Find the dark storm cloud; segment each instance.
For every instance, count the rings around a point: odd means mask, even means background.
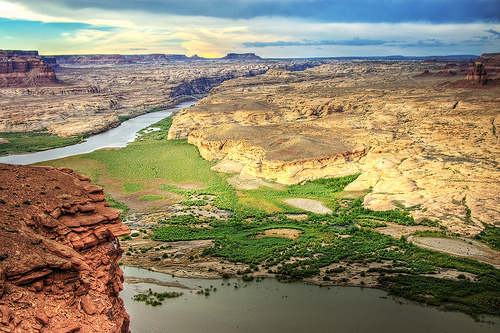
[[[191,16],[201,16],[237,19],[249,19],[261,16],[270,16],[293,17],[324,22],[366,22],[373,23],[384,22],[389,23],[412,22],[451,23],[465,23],[482,21],[500,22],[500,1],[496,0],[349,0],[227,0],[122,0],[17,0],[10,2],[23,4],[29,8],[44,10],[44,8],[67,8],[71,9],[96,8],[119,11],[124,10],[136,10],[158,14],[169,14]]]

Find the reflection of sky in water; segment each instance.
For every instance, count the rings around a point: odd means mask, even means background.
[[[153,124],[170,115],[174,111],[191,106],[193,102],[184,102],[172,109],[147,114],[130,119],[122,123],[121,125],[106,132],[87,138],[85,142],[70,146],[27,154],[4,156],[0,158],[0,163],[21,164],[29,164],[61,158],[76,155],[88,153],[102,148],[125,147],[130,142],[134,141],[137,136],[137,132]],[[154,126],[149,128],[155,130]]]
[[[383,291],[375,289],[352,287],[322,287],[301,283],[281,283],[274,279],[264,279],[260,282],[245,282],[236,279],[220,280],[187,279],[136,268],[122,266],[125,276],[157,279],[166,282],[176,282],[197,289],[192,291],[178,288],[172,288],[145,283],[133,284],[124,283],[124,290],[120,294],[131,317],[131,329],[133,333],[153,333],[166,332],[175,333],[246,332],[250,333],[261,332],[386,332],[425,333],[442,332],[500,332],[500,318],[494,318],[495,325],[477,323],[471,318],[461,313],[439,311],[435,308],[426,306],[400,298],[393,298]],[[133,301],[131,297],[140,292],[147,292],[150,287],[153,292],[176,291],[184,293],[181,297],[165,300],[161,306],[152,307],[142,302]],[[211,292],[209,296],[197,295],[196,290],[211,287],[217,288],[216,292]]]

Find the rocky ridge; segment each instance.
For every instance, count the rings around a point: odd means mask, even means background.
[[[128,332],[129,317],[118,294],[122,290],[123,274],[117,262],[123,253],[117,237],[129,234],[130,230],[119,220],[120,211],[108,207],[101,187],[90,184],[90,179],[64,168],[17,166],[0,164],[0,276],[0,332]]]
[[[54,85],[60,82],[57,79],[54,71],[49,65],[45,64],[41,57],[39,57],[37,51],[20,51],[0,50],[0,87],[19,87],[42,86]]]
[[[52,133],[62,136],[70,136],[78,134],[95,134],[116,126],[120,123],[119,117],[144,114],[152,109],[172,107],[181,102],[197,99],[206,96],[211,89],[230,79],[245,76],[253,76],[264,73],[271,68],[286,68],[297,70],[319,65],[322,61],[309,60],[269,61],[262,60],[241,62],[233,60],[213,60],[209,61],[169,61],[165,63],[125,63],[118,66],[114,65],[104,66],[93,64],[82,64],[72,68],[61,67],[57,72],[58,78],[66,85],[54,87],[7,88],[0,89],[0,132],[20,132],[41,130],[46,128]]]
[[[170,139],[186,138],[198,147],[203,158],[221,161],[215,168],[221,171],[231,162],[239,163],[238,171],[245,175],[261,177],[286,184],[299,183],[307,179],[343,176],[347,174],[362,173],[360,177],[345,190],[352,191],[367,191],[364,206],[375,210],[408,209],[417,221],[427,218],[437,220],[451,231],[471,236],[483,230],[483,223],[498,224],[500,220],[499,146],[498,125],[500,121],[500,110],[498,106],[498,87],[482,90],[474,89],[466,90],[437,87],[449,77],[431,77],[415,78],[429,63],[387,61],[383,63],[357,62],[326,65],[301,72],[271,71],[264,75],[248,78],[240,78],[225,82],[194,107],[183,111],[175,118],[169,134]]]

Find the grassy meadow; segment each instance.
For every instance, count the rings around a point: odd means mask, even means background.
[[[33,152],[45,150],[62,147],[79,143],[83,141],[85,136],[81,135],[72,137],[61,137],[52,134],[46,130],[41,131],[5,133],[0,133],[0,137],[8,141],[9,142],[0,144],[0,156],[11,154],[17,154]]]

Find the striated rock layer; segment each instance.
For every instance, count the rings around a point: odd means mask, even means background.
[[[129,234],[129,229],[119,220],[120,211],[108,207],[101,186],[91,185],[89,179],[68,169],[57,169],[46,167],[17,166],[0,164],[0,332],[129,332],[129,317],[118,294],[122,290],[123,274],[117,263],[123,251],[117,237]]]
[[[43,62],[37,51],[10,51],[0,50],[0,87],[17,87],[40,86],[44,86],[57,84],[58,82],[53,68]]]
[[[364,207],[376,210],[407,209],[418,222],[425,218],[438,221],[449,230],[467,236],[477,235],[484,227],[483,223],[498,225],[500,221],[500,169],[500,109],[498,99],[500,86],[494,85],[487,89],[451,88],[439,85],[450,78],[437,76],[415,78],[416,74],[429,67],[429,63],[383,61],[329,64],[300,72],[271,70],[264,75],[227,81],[219,87],[212,89],[208,97],[198,102],[196,106],[182,111],[175,118],[169,132],[169,139],[186,139],[198,147],[202,156],[209,160],[221,160],[213,169],[230,172],[240,172],[244,176],[258,176],[285,184],[300,183],[304,180],[322,177],[338,177],[356,173],[362,174],[345,189],[357,193],[366,192]],[[482,71],[479,67],[475,74],[481,75]]]

